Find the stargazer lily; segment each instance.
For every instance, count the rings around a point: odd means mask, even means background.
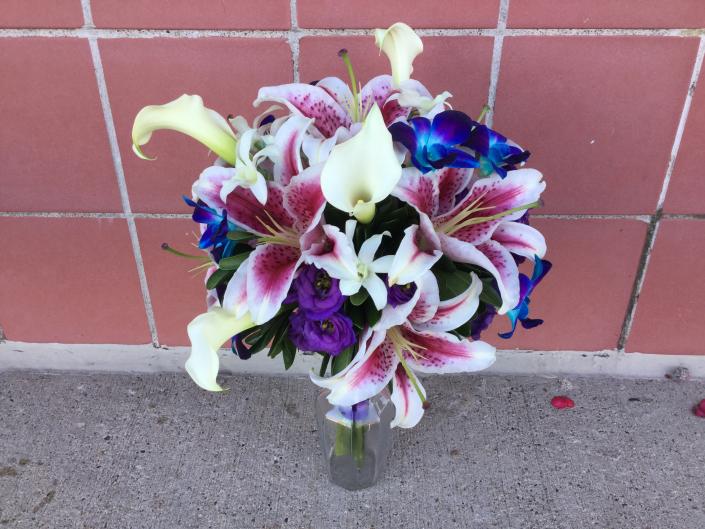
[[[347,220],[344,235],[336,226],[324,225],[323,229],[331,246],[330,250],[322,254],[309,253],[306,257],[307,262],[312,263],[326,271],[330,276],[339,280],[339,287],[342,294],[348,296],[358,293],[360,289],[364,287],[372,299],[377,309],[381,310],[387,304],[387,288],[377,274],[384,274],[388,272],[393,259],[392,255],[383,256],[375,259],[375,255],[384,236],[389,236],[388,232],[374,235],[365,241],[356,254],[353,242],[353,238],[357,222],[353,220]]]
[[[228,176],[215,171],[204,172],[193,187],[194,194],[209,206],[217,210],[225,210],[228,217],[239,226],[259,237],[259,243],[239,268],[236,275],[231,279],[228,288],[235,283],[234,289],[238,292],[246,292],[247,306],[253,321],[259,325],[272,318],[278,311],[287,295],[297,269],[304,262],[304,255],[322,235],[317,229],[326,203],[320,188],[320,165],[310,167],[291,178],[289,185],[285,187],[274,181],[267,181],[267,203],[261,205],[250,189],[245,188],[227,196],[226,201],[222,200],[220,190]]]
[[[502,305],[497,312],[502,315],[515,307],[519,301],[520,290],[518,269],[512,253],[530,258],[536,255],[542,258],[546,251],[545,240],[538,230],[517,221],[528,209],[538,206],[541,193],[545,188],[541,173],[532,169],[520,169],[508,172],[504,180],[498,175],[475,180],[466,195],[456,204],[457,195],[467,188],[473,174],[467,169],[449,169],[423,174],[417,168],[406,168],[398,185],[392,194],[414,206],[422,217],[428,216],[439,239],[444,254],[453,261],[479,266],[491,273],[496,280],[502,299]]]
[[[401,175],[402,168],[395,153],[392,138],[384,123],[379,107],[375,105],[368,114],[360,131],[350,139],[333,147],[321,173],[321,186],[323,194],[328,202],[336,208],[354,215],[361,223],[370,223],[375,212],[375,204],[386,198],[395,187]]]
[[[141,147],[148,143],[154,131],[164,129],[174,130],[190,136],[202,143],[224,160],[231,165],[235,165],[236,157],[236,138],[226,119],[221,116],[216,112],[204,106],[202,98],[197,95],[188,95],[184,94],[175,100],[163,105],[153,105],[142,108],[135,118],[132,130],[132,142],[133,150],[141,159],[153,160],[142,153]]]
[[[330,390],[328,400],[336,406],[350,406],[374,396],[391,381],[393,385],[392,399],[396,409],[396,415],[392,425],[407,428],[414,427],[423,415],[426,393],[414,371],[425,373],[452,373],[477,371],[490,366],[495,361],[495,349],[485,342],[460,339],[446,331],[457,328],[472,317],[478,306],[482,283],[474,274],[467,290],[454,298],[439,302],[438,284],[432,273],[428,272],[418,280],[416,293],[407,303],[394,307],[387,305],[378,324],[363,335],[356,355],[347,368],[335,376],[324,378],[311,374],[313,382]]]
[[[413,62],[416,56],[420,54],[423,50],[423,44],[421,40],[411,27],[406,24],[401,22],[397,22],[385,30],[379,29],[375,29],[375,41],[381,52],[386,54],[390,63],[394,82],[397,87],[405,81],[409,80],[413,71]]]

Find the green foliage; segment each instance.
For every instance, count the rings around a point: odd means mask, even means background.
[[[233,275],[234,273],[232,270],[218,269],[209,277],[206,283],[206,288],[209,290],[214,289],[222,283],[227,283]]]
[[[331,368],[331,375],[335,375],[342,371],[346,367],[348,366],[354,356],[356,348],[356,345],[353,345],[341,351],[337,356],[332,357]]]
[[[238,269],[241,264],[248,258],[251,252],[243,252],[231,256],[222,258],[218,263],[218,267],[223,270],[230,270],[234,271]]]

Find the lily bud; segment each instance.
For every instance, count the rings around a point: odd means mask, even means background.
[[[385,124],[378,105],[373,105],[366,118],[360,132],[348,140],[335,146],[332,150],[322,170],[321,177],[321,189],[326,200],[336,208],[354,215],[361,223],[369,223],[374,215],[376,203],[386,198],[395,187],[401,176],[402,168],[395,154],[392,138]]]
[[[202,98],[197,95],[188,95],[184,94],[175,100],[163,105],[153,105],[142,108],[135,118],[132,130],[132,138],[133,150],[138,157],[148,160],[153,160],[142,153],[141,147],[150,141],[153,131],[164,129],[174,130],[192,137],[203,144],[231,165],[235,164],[237,143],[235,135],[225,119],[216,112],[204,106]]]
[[[393,83],[398,87],[401,83],[410,79],[413,68],[412,64],[415,57],[423,51],[423,44],[421,40],[411,27],[403,23],[399,22],[394,24],[385,30],[379,29],[375,29],[375,40],[377,45],[387,56],[391,64]]]

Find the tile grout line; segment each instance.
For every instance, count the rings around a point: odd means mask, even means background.
[[[701,36],[686,96],[675,135],[660,194],[658,199],[656,211],[652,218],[645,242],[629,304],[617,346],[619,350],[624,350],[632,328],[638,302],[645,279],[661,221],[664,217],[663,210],[671,178],[682,139],[694,93],[696,88],[705,55],[705,36]],[[666,218],[682,218],[678,216],[672,217],[667,215]]]
[[[290,0],[291,29],[287,38],[291,49],[292,57],[292,79],[294,83],[300,82],[299,69],[300,39],[300,31],[298,25],[298,11],[297,0]]]
[[[373,28],[345,29],[313,28],[292,28],[288,30],[269,30],[255,29],[233,30],[198,29],[140,29],[96,28],[87,24],[80,28],[65,29],[59,28],[0,28],[0,38],[42,37],[47,38],[124,39],[177,38],[191,39],[220,37],[227,38],[263,38],[298,39],[303,36],[369,36]],[[631,29],[627,28],[566,28],[522,29],[505,27],[502,31],[498,28],[420,28],[415,30],[421,36],[445,36],[449,37],[472,36],[535,37],[567,36],[586,37],[636,36],[653,37],[699,37],[705,35],[705,28],[690,29],[682,28]]]
[[[486,114],[485,122],[488,127],[492,127],[493,123],[498,83],[503,43],[504,35],[506,28],[509,6],[509,0],[500,0],[498,12],[498,18],[496,32],[494,39],[491,65],[490,80],[488,90],[487,105],[489,109]]]
[[[84,218],[107,219],[127,219],[128,215],[124,213],[112,212],[95,212],[29,211],[0,211],[0,218]],[[538,219],[579,220],[633,220],[650,223],[653,216],[636,214],[552,214],[534,214],[531,218]],[[184,213],[130,213],[129,216],[135,219],[190,219],[192,214]],[[705,214],[664,214],[660,217],[664,219],[697,220],[705,220]]]
[[[118,144],[116,131],[108,94],[101,56],[96,38],[88,38],[94,68],[97,86],[109,141],[114,168],[120,193],[122,207],[128,228],[147,320],[153,346],[158,347],[159,343],[153,310],[135,221],[131,211],[128,192]],[[85,25],[93,25],[90,0],[81,0]]]

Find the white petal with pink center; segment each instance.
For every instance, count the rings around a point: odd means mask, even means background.
[[[490,240],[480,245],[476,246],[466,242],[443,235],[441,241],[444,253],[450,259],[457,262],[475,265],[485,269],[496,279],[502,300],[502,305],[498,310],[498,314],[504,314],[515,307],[519,300],[519,273],[516,263],[510,253],[500,243]]]
[[[424,413],[423,402],[417,390],[417,387],[425,400],[426,392],[418,378],[412,374],[413,382],[400,363],[395,370],[393,381],[393,391],[391,399],[395,407],[395,416],[390,427],[411,428],[418,424]]]
[[[471,372],[485,369],[495,362],[495,347],[481,341],[471,341],[467,339],[461,339],[451,333],[428,331],[416,331],[409,324],[402,328],[401,334],[404,338],[419,347],[417,351],[405,353],[406,364],[412,369],[425,373],[448,373]]]
[[[517,222],[502,222],[495,230],[492,236],[492,240],[496,241],[512,253],[528,258],[533,260],[537,254],[539,258],[543,258],[546,252],[546,244],[544,236],[536,229],[528,225]]]
[[[415,281],[433,266],[443,255],[440,242],[431,222],[425,214],[419,213],[419,224],[408,227],[396,253],[389,269],[388,282],[390,286],[397,284],[407,284]]]
[[[476,274],[471,273],[471,284],[464,292],[450,299],[439,302],[436,310],[433,316],[424,322],[414,322],[414,326],[417,330],[446,331],[450,331],[459,327],[468,321],[476,312],[480,301],[479,297],[483,289],[483,284]]]

